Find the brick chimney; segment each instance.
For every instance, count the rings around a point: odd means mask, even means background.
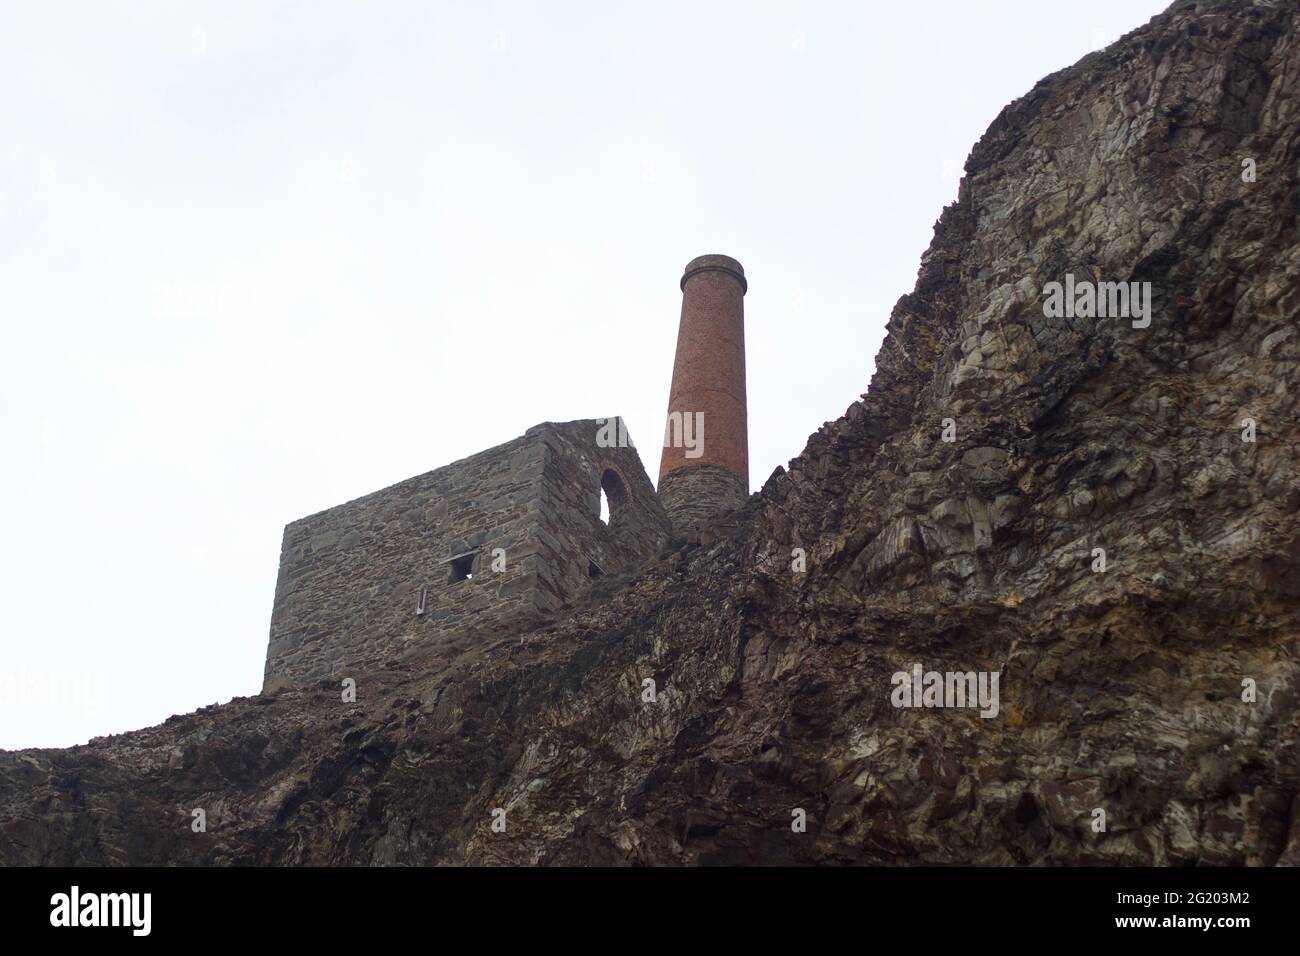
[[[702,255],[688,263],[680,283],[683,298],[658,485],[659,498],[678,533],[691,531],[718,513],[740,506],[749,495],[743,297],[748,289],[742,265],[726,255]]]

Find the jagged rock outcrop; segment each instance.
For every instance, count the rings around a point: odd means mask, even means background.
[[[1300,862],[1300,432],[1296,429],[1300,374],[1300,13],[1295,4],[1182,0],[1142,29],[1043,82],[1003,111],[971,153],[957,203],[943,211],[913,292],[898,301],[869,391],[727,522],[675,547],[634,580],[604,581],[592,601],[542,629],[508,635],[451,659],[358,676],[358,703],[343,704],[336,684],[237,701],[79,748],[0,753],[0,861],[7,863],[976,863],[1267,864]],[[1000,712],[893,707],[891,675],[917,662],[927,670],[999,672]],[[1044,287],[1065,278],[1151,284],[1151,322],[1044,315]],[[206,810],[207,832],[191,831],[191,809]],[[806,811],[806,833],[791,830],[793,810]],[[505,809],[506,832],[492,830],[493,809]]]

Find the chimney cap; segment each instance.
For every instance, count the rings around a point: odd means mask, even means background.
[[[687,280],[692,276],[700,272],[711,271],[723,272],[732,275],[741,285],[742,295],[747,292],[747,282],[742,265],[732,257],[720,254],[707,254],[696,257],[689,262],[686,267],[680,283],[680,288],[684,292]]]

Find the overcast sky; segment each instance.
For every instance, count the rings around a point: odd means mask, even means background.
[[[5,1],[0,9],[0,429],[5,538],[0,554],[0,747],[66,746],[259,691],[284,524],[515,437],[537,422],[622,414],[655,477],[686,261],[701,253],[728,253],[745,265],[751,482],[754,489],[866,389],[892,304],[907,291],[970,148],[1002,107],[1044,77],[1145,22],[1165,0],[735,2],[79,3]]]

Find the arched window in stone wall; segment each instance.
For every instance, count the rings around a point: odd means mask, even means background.
[[[618,523],[621,512],[627,501],[628,493],[622,478],[613,468],[606,468],[601,475],[601,495],[600,518],[606,525],[614,526]]]

